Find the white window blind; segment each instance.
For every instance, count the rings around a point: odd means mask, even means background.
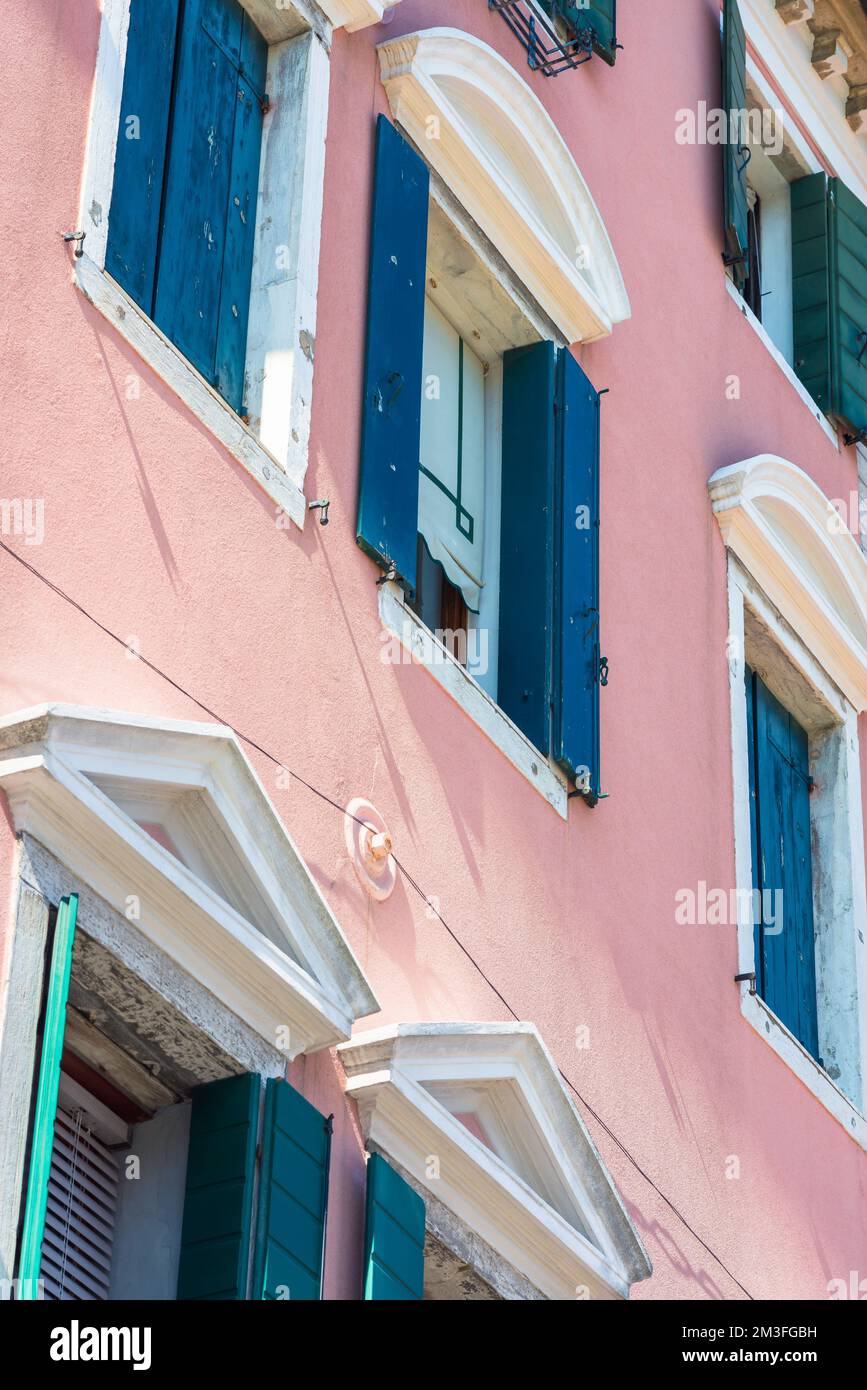
[[[106,1300],[108,1295],[120,1171],[117,1157],[93,1131],[91,1119],[83,1108],[66,1109],[58,1105],[50,1170],[45,1228],[42,1246],[40,1276],[44,1281],[46,1300]]]

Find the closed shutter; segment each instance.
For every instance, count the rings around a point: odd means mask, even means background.
[[[131,0],[121,111],[118,132],[106,253],[106,269],[149,316],[152,312],[178,19],[180,0]]]
[[[23,1302],[37,1299],[54,1137],[67,1002],[71,972],[73,947],[79,897],[74,894],[60,900],[52,935],[44,988],[44,1004],[39,1035],[39,1061],[18,1266],[18,1298]]]
[[[261,96],[264,90],[268,48],[237,0],[186,0],[181,26],[153,320],[237,411],[241,409],[262,124]]]
[[[838,179],[818,173],[792,184],[794,358],[797,374],[821,408],[850,428],[855,436],[867,430],[867,207]]]
[[[223,1079],[195,1089],[193,1093],[177,1299],[244,1300],[247,1295],[257,1132],[261,1081],[252,1073]]]
[[[379,1154],[372,1154],[367,1165],[367,1176],[363,1287],[364,1300],[391,1301],[423,1300],[424,1293],[425,1205],[423,1199]]]
[[[256,1264],[253,1283],[253,1299],[303,1301],[320,1300],[330,1151],[331,1122],[285,1081],[270,1079],[267,1084],[262,1147],[262,1167],[257,1216]]]
[[[553,523],[555,434],[554,415],[556,352],[552,343],[543,342],[505,352],[503,362],[503,398],[500,617],[498,665],[498,704],[543,755],[548,755],[551,735],[551,685],[554,549]]]
[[[266,43],[237,0],[185,0],[179,11],[179,0],[132,0],[107,249],[106,268],[236,411],[242,407],[267,57]]]
[[[728,137],[723,146],[725,251],[727,262],[732,265],[735,281],[739,287],[744,284],[748,273],[748,204],[746,171],[749,160],[749,149],[741,140],[741,113],[746,111],[746,40],[737,0],[723,0],[723,109],[728,115]]]
[[[371,232],[357,537],[359,545],[388,572],[392,571],[411,595],[416,588],[421,410],[429,176],[426,164],[382,115],[377,122],[375,175]]]
[[[601,666],[599,588],[600,396],[570,352],[562,351],[558,362],[557,461],[555,473],[555,519],[556,527],[554,592],[553,729],[553,756],[593,801],[600,794],[600,672]]]
[[[44,1281],[44,1297],[49,1300],[104,1300],[108,1298],[120,1171],[117,1157],[94,1133],[86,1110],[57,1107],[41,1256],[40,1278]]]
[[[756,967],[758,992],[777,1016],[811,1054],[818,1059],[818,1035],[809,792],[810,782],[807,734],[767,688],[755,672],[748,672],[748,727],[755,741],[750,764],[754,822],[754,884],[761,895],[762,911],[756,913]]]

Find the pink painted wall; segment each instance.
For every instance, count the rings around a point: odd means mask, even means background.
[[[97,0],[45,0],[41,6],[6,6],[0,24],[7,61],[0,101],[7,195],[0,213],[4,384],[2,495],[45,498],[47,534],[40,548],[9,540],[24,558],[199,700],[341,803],[363,794],[384,812],[402,859],[518,1015],[537,1023],[561,1068],[754,1297],[824,1298],[828,1279],[867,1269],[867,1158],[739,1015],[735,930],[674,925],[677,889],[734,883],[723,547],[707,501],[706,480],[715,469],[767,449],[803,466],[830,497],[856,487],[853,459],[837,454],[725,292],[720,260],[719,151],[675,145],[675,110],[717,96],[720,41],[716,0],[622,5],[622,53],[613,72],[598,61],[549,83],[529,73],[517,42],[481,0],[403,0],[388,28],[335,36],[320,280],[313,429],[307,495],[332,498],[330,527],[277,530],[270,502],[71,285],[69,253],[58,235],[75,223],[98,31]],[[373,115],[386,109],[373,46],[381,37],[445,22],[478,35],[512,61],[543,99],[570,146],[607,222],[631,298],[633,318],[580,358],[605,398],[603,452],[603,623],[612,681],[604,693],[603,778],[611,797],[594,812],[573,805],[565,825],[421,668],[382,665],[375,569],[354,545]],[[376,1021],[507,1018],[501,1001],[404,881],[384,905],[364,898],[344,850],[342,817],[299,785],[279,789],[270,763],[250,756],[348,936],[384,1007]],[[52,699],[196,719],[202,712],[0,551],[0,713]],[[740,1297],[731,1279],[591,1119],[588,1124],[645,1240],[656,1272],[635,1297]],[[328,1295],[358,1296],[363,1195],[362,1145],[329,1055],[300,1063],[293,1074],[313,1102],[337,1113],[328,1259]],[[741,376],[742,400],[725,399],[726,376]],[[741,1180],[726,1181],[725,1160],[739,1155]],[[589,1025],[592,1047],[575,1049],[577,1026]],[[141,376],[140,399],[125,399],[129,375]],[[0,867],[0,913],[9,902]]]

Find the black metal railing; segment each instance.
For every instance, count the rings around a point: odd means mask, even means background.
[[[615,52],[602,51],[594,25],[575,17],[576,6],[565,0],[488,0],[488,8],[499,12],[526,50],[530,68],[548,77],[576,68],[589,60],[598,51],[611,64]]]

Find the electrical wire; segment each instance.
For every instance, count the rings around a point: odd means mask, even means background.
[[[624,1156],[696,1240],[749,1300],[754,1298],[717,1254],[698,1233],[670,1198],[665,1194],[565,1073],[558,1068],[561,1078]],[[137,652],[135,658],[216,722],[229,728],[242,741],[305,788],[344,816],[348,814],[343,806],[284,764],[273,754],[187,690],[163,670]],[[397,857],[392,854],[397,868],[408,884],[435,916],[478,973],[515,1021],[520,1022],[521,1018],[470,951],[434,905],[434,901]],[[129,651],[129,644],[10,546],[0,539],[0,548],[112,641]],[[366,824],[358,817],[351,817],[360,825]]]

